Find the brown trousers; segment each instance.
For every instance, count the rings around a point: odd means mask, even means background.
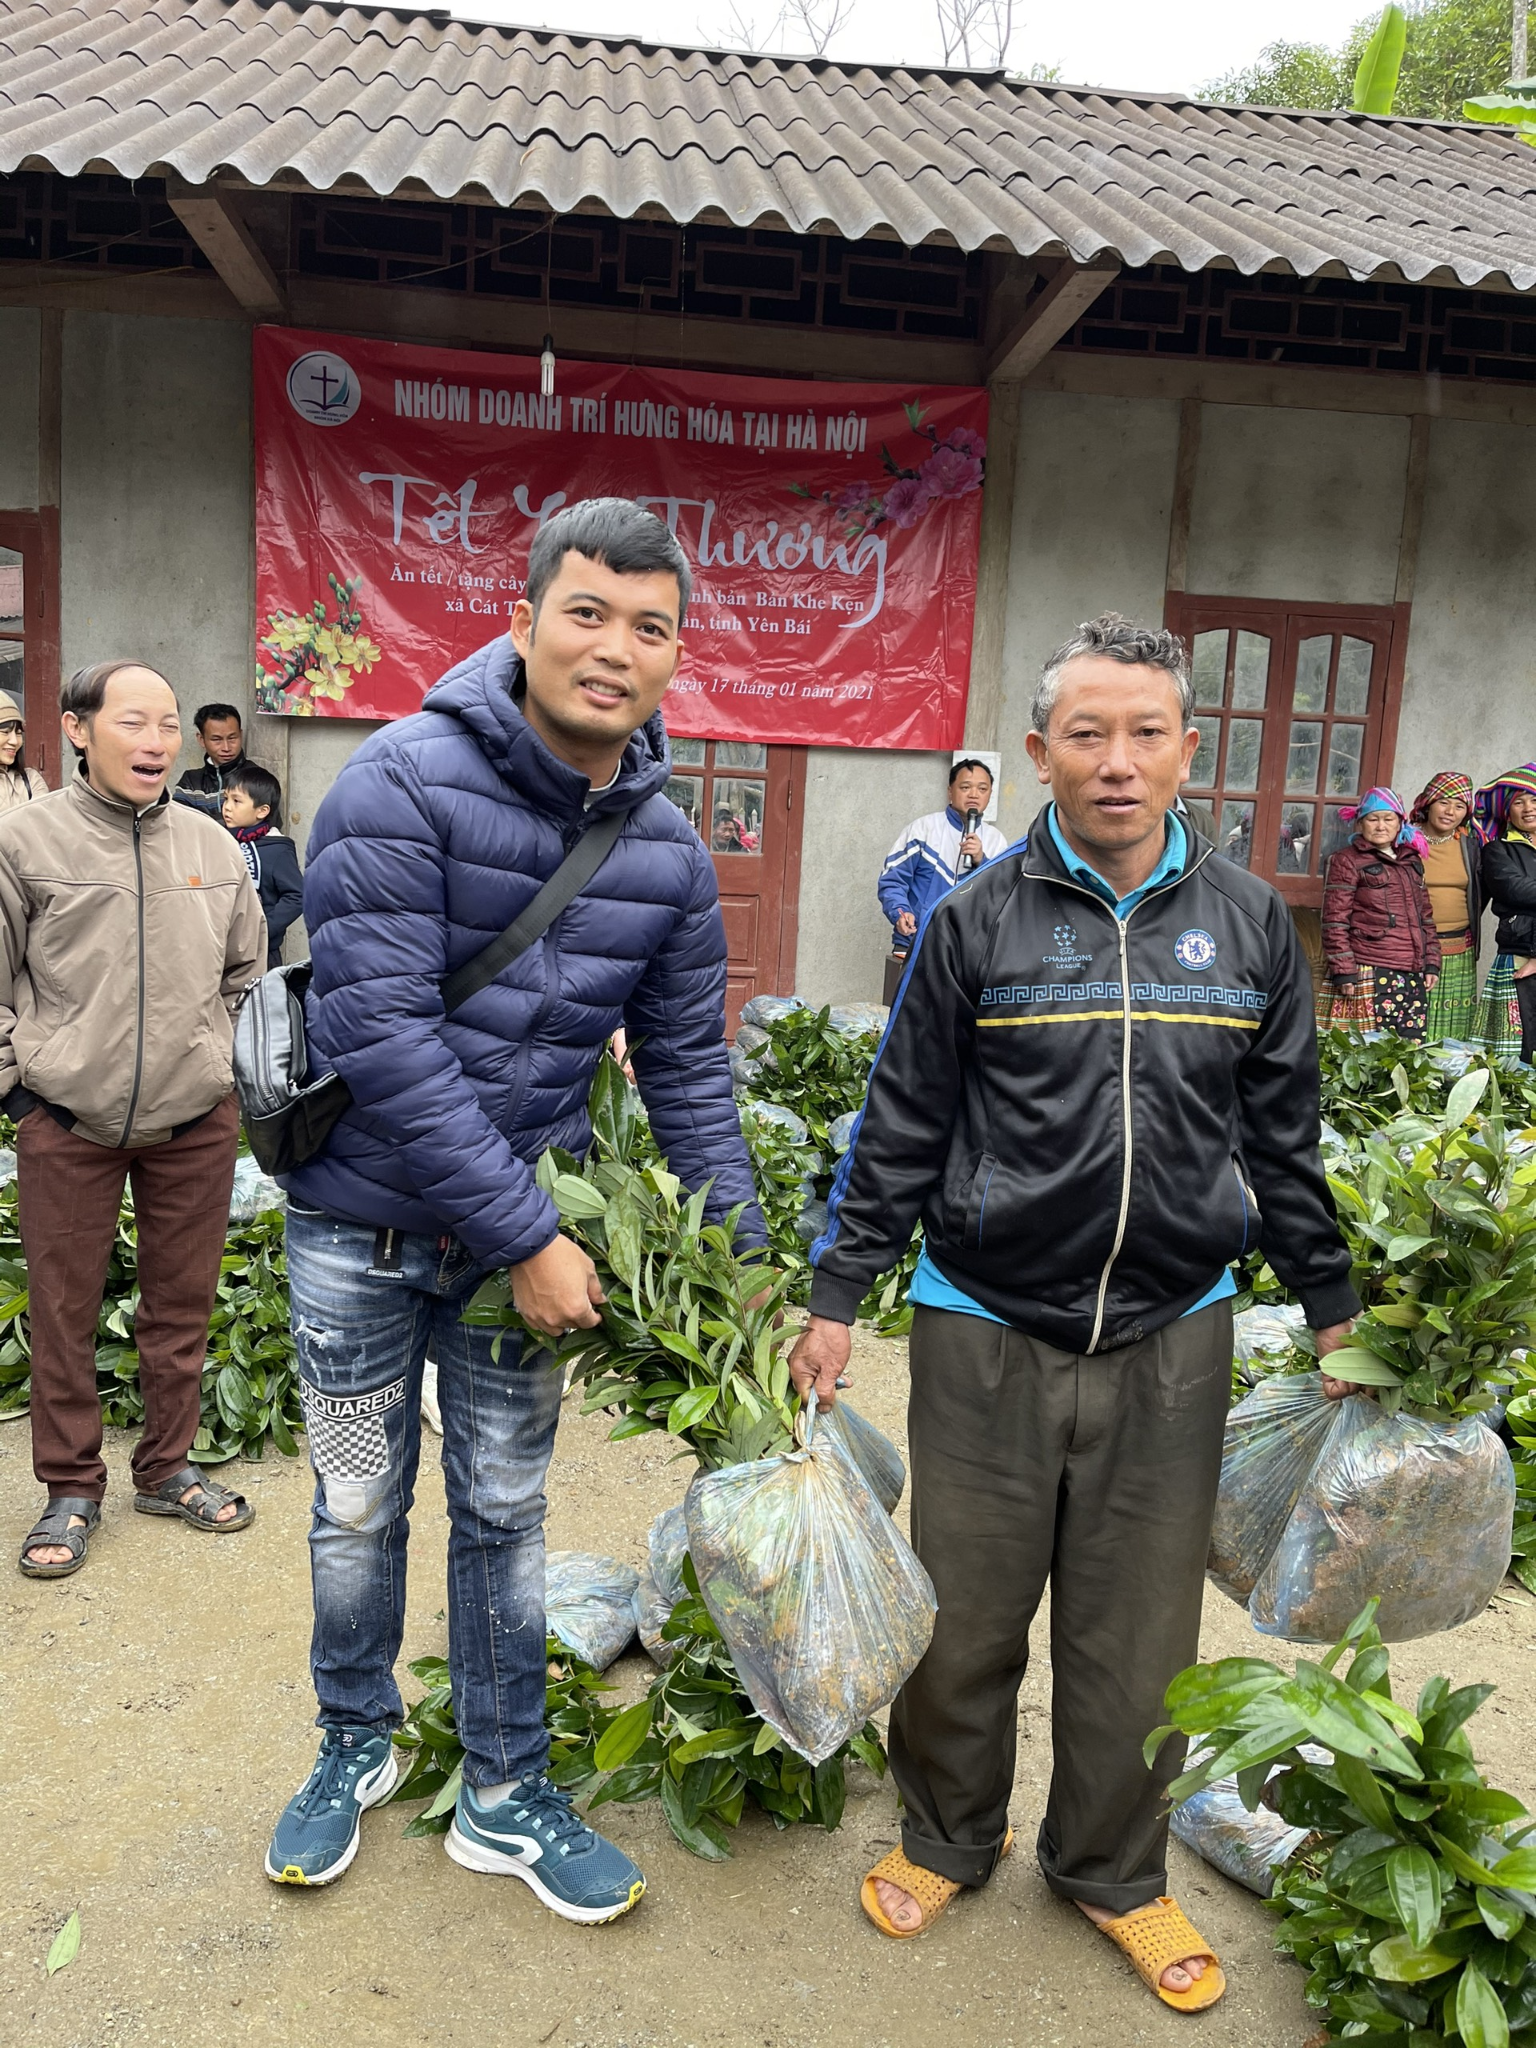
[[[199,1423],[202,1367],[225,1241],[238,1140],[238,1108],[232,1094],[189,1132],[155,1146],[115,1149],[75,1136],[41,1108],[23,1118],[17,1133],[19,1222],[28,1271],[32,1367],[31,1418],[35,1477],[55,1496],[101,1500],[107,1483],[95,1365],[96,1331],[125,1181],[131,1181],[138,1235],[139,1305],[134,1323],[147,1421],[131,1458],[137,1489],[150,1492],[184,1467]]]
[[[891,1773],[904,1801],[903,1849],[912,1861],[969,1887],[987,1883],[1002,1849],[1014,1776],[1018,1694],[1028,1660],[1030,1626],[1048,1581],[1051,1588],[1053,1778],[1036,1851],[1048,1885],[1061,1895],[1126,1913],[1166,1891],[1167,1785],[1182,1767],[1183,1741],[1169,1740],[1150,1771],[1141,1756],[1144,1737],[1163,1720],[1163,1692],[1174,1674],[1196,1659],[1207,1553],[1230,1387],[1231,1306],[1223,1300],[1135,1344],[1100,1355],[1073,1356],[985,1318],[918,1307],[910,1340],[913,1544],[937,1588],[938,1616],[931,1646],[892,1708]]]

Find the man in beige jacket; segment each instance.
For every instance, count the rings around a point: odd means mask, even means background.
[[[31,1577],[63,1576],[79,1568],[99,1518],[106,1477],[95,1371],[95,1334],[125,1180],[131,1181],[138,1233],[140,1302],[134,1327],[147,1420],[132,1459],[136,1508],[221,1534],[247,1526],[255,1511],[188,1463],[199,1420],[201,1373],[225,1235],[239,1130],[231,1076],[232,1008],[265,959],[265,930],[259,903],[236,844],[213,819],[169,800],[165,784],[182,742],[175,698],[164,678],[140,664],[108,661],[78,672],[61,691],[64,732],[82,759],[71,786],[0,818],[0,1107],[18,1120],[19,1223],[29,1271],[34,1472],[49,1493],[48,1507],[21,1547],[20,1569]]]

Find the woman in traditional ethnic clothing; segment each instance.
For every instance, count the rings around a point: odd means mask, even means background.
[[[1354,838],[1330,857],[1326,869],[1322,916],[1323,949],[1335,992],[1326,1022],[1332,1027],[1387,1031],[1412,1040],[1424,1037],[1429,999],[1440,967],[1440,945],[1422,866],[1423,837],[1408,820],[1403,802],[1391,789],[1376,787],[1340,817],[1358,822]]]
[[[1536,1044],[1536,765],[1534,761],[1508,772],[1477,792],[1474,803],[1477,827],[1484,842],[1481,859],[1482,891],[1496,914],[1496,955],[1485,984],[1474,1033],[1493,1054],[1517,1055],[1531,1065]]]
[[[1469,1039],[1472,1033],[1477,1005],[1476,967],[1483,899],[1481,881],[1481,841],[1472,823],[1473,785],[1468,775],[1448,769],[1434,775],[1411,807],[1410,821],[1420,827],[1425,843],[1423,867],[1441,950],[1440,974],[1430,997],[1425,1037],[1430,1041]]]

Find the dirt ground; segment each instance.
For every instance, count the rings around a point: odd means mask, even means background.
[[[472,1875],[448,1861],[438,1840],[402,1840],[407,1807],[369,1815],[360,1860],[334,1890],[276,1889],[260,1865],[274,1817],[309,1769],[316,1741],[308,1683],[307,1468],[278,1458],[225,1470],[261,1510],[250,1532],[222,1540],[130,1512],[126,1438],[111,1439],[112,1490],[87,1569],[52,1585],[8,1577],[0,1699],[6,1733],[0,1864],[0,2041],[8,2048],[136,2048],[184,2043],[356,2048],[495,2043],[510,2048],[909,2048],[1119,2048],[1199,2037],[1205,2048],[1297,2048],[1311,2031],[1298,1968],[1275,1957],[1263,1907],[1173,1844],[1173,1884],[1224,1960],[1229,1996],[1198,2023],[1159,2008],[1108,1944],[1045,1889],[1028,1853],[1050,1769],[1045,1628],[1021,1700],[1016,1819],[1022,1845],[986,1893],[962,1899],[931,1936],[894,1945],[869,1929],[855,1902],[861,1872],[896,1838],[892,1791],[856,1769],[842,1831],[780,1833],[749,1812],[729,1864],[700,1863],[673,1843],[657,1808],[604,1808],[605,1824],[647,1871],[650,1889],[638,1911],[605,1929],[560,1923],[521,1886]],[[1487,1615],[1462,1630],[1397,1652],[1402,1692],[1435,1670],[1501,1685],[1471,1731],[1493,1779],[1536,1805],[1535,1603],[1511,1584]],[[603,1418],[580,1421],[569,1404],[550,1478],[550,1543],[640,1559],[650,1518],[680,1495],[687,1471],[647,1441],[609,1445]],[[428,1439],[416,1510],[406,1658],[443,1650],[445,1520],[434,1439]],[[906,1348],[860,1335],[856,1403],[903,1443]],[[36,1512],[26,1424],[0,1428],[0,1534],[13,1546]],[[1240,1610],[1213,1590],[1206,1599],[1205,1655],[1268,1651]],[[53,1935],[76,1908],[84,1931],[78,1961],[48,1981],[41,1967]],[[637,1691],[649,1667],[637,1655],[614,1674]]]

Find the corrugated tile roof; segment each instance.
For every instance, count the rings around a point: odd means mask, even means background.
[[[317,0],[0,0],[0,169],[109,170],[130,178],[172,170],[195,184],[224,171],[258,186],[297,176],[319,191],[360,183],[381,196],[466,196],[568,212],[594,205],[624,218],[650,208],[681,224],[698,219],[1037,254],[1257,270],[1536,288],[1536,152],[1493,130],[1406,120],[1219,107],[1164,96],[1112,93],[1009,79],[1001,74],[852,66],[499,26]]]

